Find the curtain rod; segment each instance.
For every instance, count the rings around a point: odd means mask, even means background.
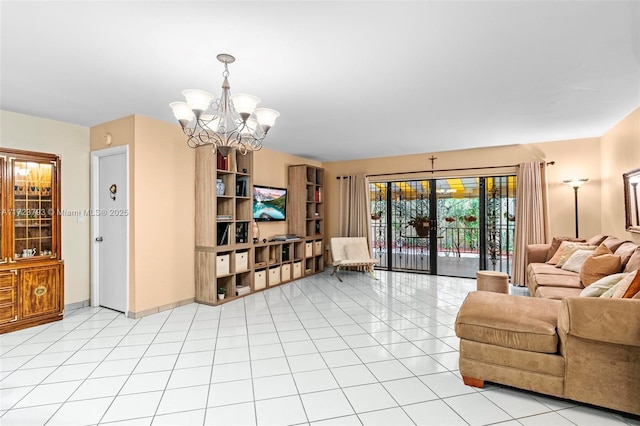
[[[513,167],[519,167],[519,165],[518,164],[514,165],[494,166],[478,167],[458,168],[448,169],[437,169],[417,171],[401,172],[386,173],[376,174],[367,174],[366,177],[379,176],[402,175],[407,174],[427,173],[442,172],[458,171],[471,170],[478,170],[493,169]],[[545,165],[554,165],[556,161],[551,161],[549,162],[541,162],[539,163],[541,167]]]

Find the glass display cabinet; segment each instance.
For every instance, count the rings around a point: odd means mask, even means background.
[[[60,243],[60,159],[55,155],[4,149],[0,151],[0,205],[2,212],[0,227],[0,334],[61,319],[64,307],[63,268]]]

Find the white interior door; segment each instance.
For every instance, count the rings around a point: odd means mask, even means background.
[[[97,249],[98,273],[98,305],[122,312],[127,312],[127,253],[128,238],[127,232],[128,210],[127,165],[126,153],[115,153],[117,154],[99,157],[98,190],[98,203],[97,210],[93,212],[98,223],[97,235],[94,243]]]

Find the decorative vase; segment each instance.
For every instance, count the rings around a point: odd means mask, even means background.
[[[225,185],[222,179],[217,179],[216,188],[216,193],[219,197],[220,196],[224,195],[225,191]]]
[[[259,228],[257,222],[254,220],[252,223],[252,235],[254,242],[257,242],[259,240],[260,236]]]

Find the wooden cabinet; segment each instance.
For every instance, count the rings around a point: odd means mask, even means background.
[[[324,228],[324,169],[309,165],[289,165],[289,200],[288,221],[289,233],[295,234],[305,240],[304,253],[303,275],[315,274],[324,270],[323,242]]]
[[[55,155],[13,150],[0,150],[0,206],[2,210],[2,219],[0,223],[0,334],[61,319],[64,308],[63,267],[61,256],[60,229],[60,159]]]

